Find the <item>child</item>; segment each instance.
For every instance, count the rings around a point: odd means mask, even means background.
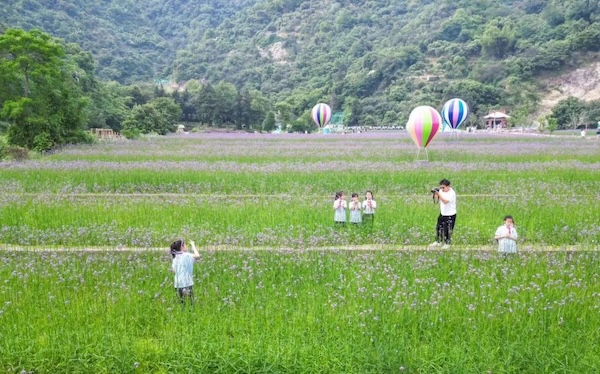
[[[361,211],[362,206],[357,193],[353,193],[352,195],[352,199],[350,203],[350,222],[356,225],[360,224],[362,222]]]
[[[496,231],[495,235],[495,239],[499,244],[498,251],[504,255],[517,252],[517,248],[516,244],[518,236],[517,232],[514,226],[514,221],[512,216],[508,215],[504,219],[504,225],[500,226]]]
[[[372,225],[374,221],[375,210],[377,206],[376,202],[377,201],[373,200],[373,195],[372,191],[367,191],[366,194],[366,198],[363,202],[363,206],[364,212],[363,217],[363,221]]]
[[[340,191],[336,193],[333,207],[335,211],[334,219],[336,224],[345,225],[346,219],[346,213],[347,203],[345,200],[345,195],[343,191]]]
[[[190,241],[194,255],[188,252],[183,238],[172,243],[170,247],[173,258],[172,263],[172,270],[175,274],[174,279],[174,286],[184,307],[187,299],[192,305],[193,301],[193,266],[196,259],[200,258],[200,256],[194,242]]]

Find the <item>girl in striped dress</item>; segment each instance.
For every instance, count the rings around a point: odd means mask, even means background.
[[[363,221],[372,225],[374,221],[375,210],[377,207],[376,201],[374,199],[372,191],[367,191],[366,194],[366,198],[363,202],[363,207],[364,211],[363,216]]]
[[[353,224],[360,224],[362,221],[361,213],[362,205],[360,201],[359,202],[358,194],[353,192],[352,196],[352,200],[351,200],[349,205],[350,211],[350,222]]]
[[[345,200],[345,195],[343,191],[336,192],[333,208],[335,212],[334,217],[336,224],[345,225],[346,219],[346,213],[347,203]]]
[[[500,226],[496,231],[495,235],[495,239],[498,243],[498,251],[504,256],[510,253],[517,253],[517,243],[518,235],[515,227],[514,226],[514,221],[512,216],[508,215],[504,219],[504,225]]]

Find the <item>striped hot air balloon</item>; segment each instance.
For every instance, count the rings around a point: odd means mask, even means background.
[[[332,117],[332,111],[329,105],[323,103],[319,103],[313,107],[312,112],[312,117],[317,126],[322,127],[326,126],[330,121]]]
[[[442,124],[442,118],[435,108],[427,106],[419,106],[412,110],[406,128],[415,144],[420,148],[425,147],[430,143],[441,128]]]
[[[467,104],[464,100],[458,98],[454,98],[445,103],[442,110],[441,115],[443,119],[445,124],[449,126],[453,129],[457,129],[467,118],[469,114],[469,108]]]

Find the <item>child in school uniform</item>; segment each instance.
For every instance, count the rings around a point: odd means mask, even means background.
[[[360,201],[357,193],[353,193],[352,195],[352,199],[349,204],[350,212],[350,222],[357,225],[361,223],[362,221],[361,211],[362,209],[362,205]]]
[[[374,199],[372,191],[367,191],[366,194],[366,198],[363,202],[362,204],[363,210],[363,222],[373,224],[374,220],[375,210],[377,207],[376,201]]]
[[[347,203],[345,199],[345,195],[343,191],[336,192],[333,208],[335,212],[334,216],[334,220],[336,224],[345,225],[346,221],[346,213]]]
[[[517,242],[518,236],[516,228],[514,226],[514,221],[512,216],[508,215],[504,217],[504,224],[497,229],[495,235],[495,239],[498,243],[498,251],[505,256],[508,254],[517,252]]]

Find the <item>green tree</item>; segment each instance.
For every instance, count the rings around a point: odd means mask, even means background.
[[[513,50],[517,40],[515,32],[510,25],[506,24],[502,25],[498,19],[488,24],[480,40],[483,51],[486,55],[499,59],[504,57]]]
[[[279,121],[283,124],[284,127],[292,122],[292,106],[289,104],[285,102],[280,102],[275,105],[275,107]]]
[[[549,130],[550,134],[551,134],[558,129],[558,123],[556,119],[550,116],[548,116],[546,120],[547,122],[547,126],[545,127]]]
[[[359,124],[359,119],[361,112],[360,101],[355,97],[350,97],[346,99],[343,107],[344,117],[344,125],[349,126],[355,126]]]
[[[116,131],[120,131],[124,120],[128,113],[129,109],[128,104],[131,100],[131,96],[127,96],[125,88],[116,82],[98,82],[96,89],[91,94],[92,102],[88,108],[89,112],[88,116],[89,120],[88,126],[91,128],[110,128]]]
[[[128,138],[130,133],[134,137],[138,134],[144,134],[155,133],[164,135],[175,130],[174,126],[181,116],[181,109],[177,103],[171,98],[161,97],[142,105],[138,105],[134,106],[123,123],[123,132]]]
[[[196,109],[197,116],[199,121],[210,126],[214,126],[215,122],[217,107],[217,100],[214,88],[211,83],[206,83],[208,84],[203,85],[201,89],[192,93],[192,97],[191,100]]]
[[[556,119],[558,123],[558,127],[561,129],[566,129],[570,127],[576,128],[583,120],[583,115],[585,111],[585,103],[579,99],[572,97],[568,97],[568,98],[560,101],[552,108],[552,117]]]
[[[214,88],[215,97],[214,108],[214,119],[219,125],[234,124],[235,122],[235,110],[237,103],[238,92],[236,88],[233,84],[221,81]]]
[[[265,118],[262,124],[262,130],[268,132],[272,132],[275,128],[275,115],[274,113],[270,111]]]
[[[175,131],[174,125],[181,120],[182,110],[178,103],[170,97],[159,97],[148,102],[147,105],[151,106],[159,113],[163,116],[165,123],[165,127],[158,133],[165,134],[170,131]]]
[[[78,72],[65,54],[63,46],[49,35],[37,30],[27,31],[9,28],[0,38],[0,101],[2,108],[0,116],[9,121],[8,138],[9,143],[31,149],[43,143],[44,146],[89,141],[90,137],[85,134],[85,127],[87,120],[87,109],[90,99],[84,95],[77,76]],[[35,141],[36,137],[44,132],[44,136]]]

